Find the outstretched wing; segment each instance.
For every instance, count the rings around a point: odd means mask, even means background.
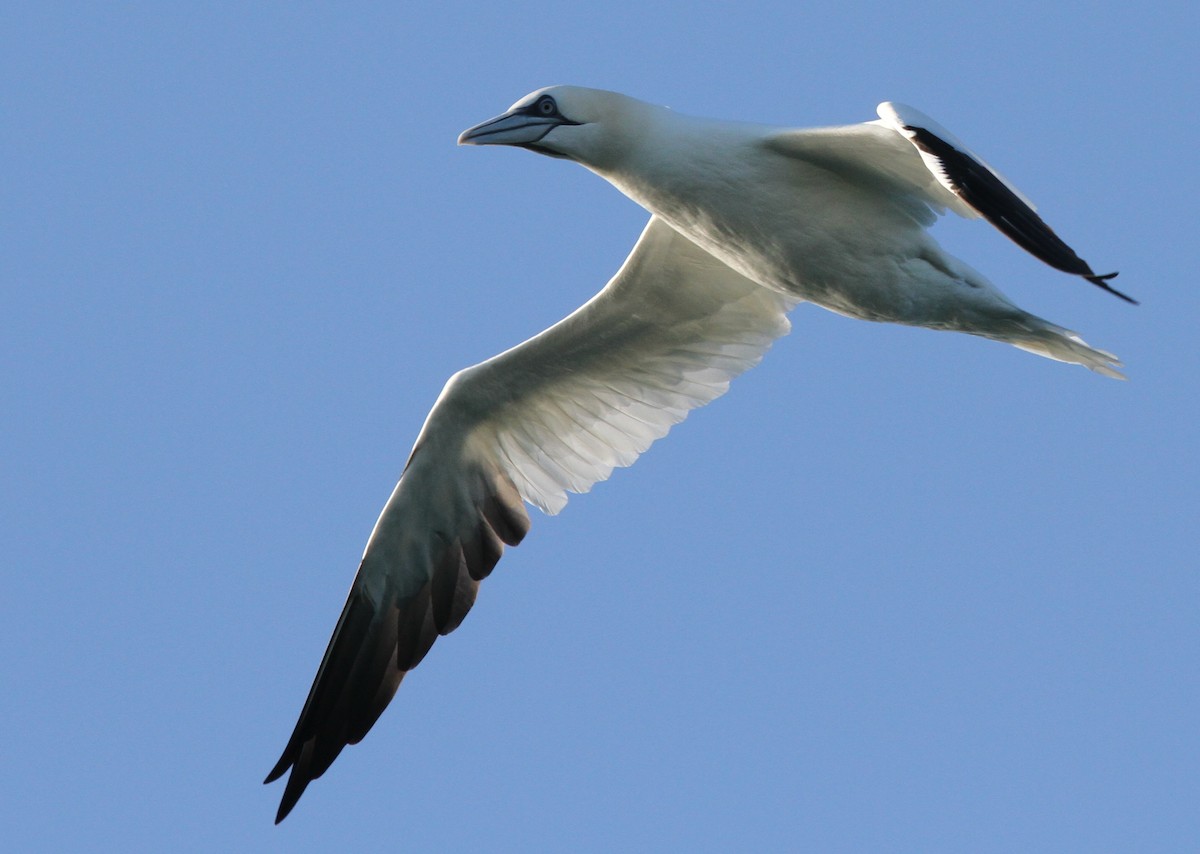
[[[276,821],[288,815],[310,781],[322,775],[345,746],[361,740],[390,701],[405,673],[419,663],[437,637],[457,628],[473,604],[480,581],[490,573],[506,545],[517,545],[530,527],[524,500],[552,514],[564,507],[569,492],[586,492],[618,466],[627,466],[690,411],[723,394],[731,379],[757,363],[773,341],[791,328],[785,315],[793,303],[737,274],[653,217],[623,267],[599,294],[562,321],[520,345],[452,377],[428,417],[401,478],[375,525],[356,577],[291,739],[265,782],[272,782],[290,771]]]
[[[918,195],[921,201],[936,209],[950,209],[966,217],[982,217],[1032,255],[1056,269],[1079,276],[1130,303],[1137,302],[1107,284],[1117,273],[1099,275],[1041,219],[1031,201],[946,129],[917,109],[893,102],[883,102],[877,108],[880,120],[853,126],[783,131],[768,140],[772,148],[845,174],[867,175]]]

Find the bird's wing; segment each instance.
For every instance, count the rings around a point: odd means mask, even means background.
[[[426,420],[403,474],[375,526],[356,577],[291,739],[266,783],[291,770],[276,821],[286,817],[310,781],[322,775],[345,745],[362,739],[394,695],[403,675],[423,658],[437,636],[457,627],[473,604],[479,584],[500,558],[504,545],[517,545],[530,526],[523,499],[552,514],[564,507],[568,492],[584,492],[618,466],[627,466],[691,410],[723,394],[731,379],[757,363],[773,341],[791,328],[785,314],[794,303],[740,276],[654,217],[619,272],[600,293],[568,317],[520,345],[452,377]]]
[[[784,131],[771,135],[766,142],[773,149],[858,179],[882,184],[885,188],[914,196],[935,210],[948,209],[967,217],[982,217],[1032,255],[1056,269],[1079,276],[1129,302],[1136,301],[1107,284],[1117,273],[1099,275],[1040,218],[1032,201],[945,128],[913,107],[886,101],[877,108],[880,120],[853,126]]]
[[[877,121],[862,124],[806,129],[789,129],[773,132],[764,141],[771,150],[821,167],[861,184],[868,185],[897,198],[914,202],[918,206],[917,217],[926,226],[935,220],[929,208],[939,213],[949,209],[966,218],[978,218],[981,214],[942,184],[923,162],[914,147],[892,128]]]

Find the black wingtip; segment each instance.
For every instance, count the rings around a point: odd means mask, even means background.
[[[1091,283],[1127,302],[1134,305],[1140,305],[1139,301],[1111,287],[1108,283],[1108,281],[1118,276],[1118,272],[1101,275],[1087,275],[1083,277]]]
[[[274,822],[276,826],[287,817],[298,802],[311,780],[294,774],[289,776]]]
[[[281,778],[286,771],[290,768],[292,763],[288,757],[288,752],[284,754],[263,781],[264,785],[272,783]]]

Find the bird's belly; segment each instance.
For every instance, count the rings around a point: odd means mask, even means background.
[[[921,256],[929,254],[922,245],[924,234],[918,231],[915,240],[884,239],[867,228],[856,236],[805,222],[803,217],[790,217],[785,227],[745,229],[728,227],[719,222],[694,220],[673,225],[703,248],[741,274],[773,290],[811,302],[838,313],[865,320],[922,324],[931,296],[929,274],[936,271]]]
[[[791,165],[767,174],[734,175],[700,185],[677,181],[667,189],[649,182],[614,181],[622,191],[734,270],[768,288],[854,318],[944,328],[970,327],[980,297],[989,302],[995,292],[977,273],[944,253],[911,209],[814,169],[805,171],[799,183]]]

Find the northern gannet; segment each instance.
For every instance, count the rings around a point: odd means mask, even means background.
[[[287,816],[311,780],[321,776],[344,747],[362,739],[390,701],[405,673],[417,665],[437,638],[459,626],[506,546],[519,544],[530,526],[525,501],[550,514],[638,456],[692,410],[716,398],[790,328],[787,312],[803,300],[852,317],[972,333],[1119,379],[1117,358],[1087,345],[1079,336],[1019,309],[980,274],[943,251],[925,230],[945,208],[967,217],[983,217],[1042,261],[1128,300],[1061,241],[1015,188],[943,128],[913,108],[884,102],[875,121],[851,126],[799,130],[694,118],[611,92],[558,85],[528,94],[502,115],[463,132],[459,144],[516,146],[579,162],[651,212],[649,223],[619,271],[598,294],[558,324],[496,357],[453,375],[427,417],[400,479],[378,520],[294,732],[266,783],[291,770],[275,822]]]

